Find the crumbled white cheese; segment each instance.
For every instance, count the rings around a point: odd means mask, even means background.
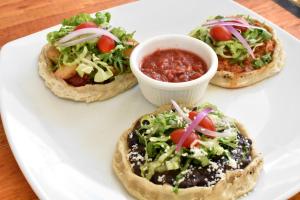
[[[191,148],[190,150],[193,154],[195,157],[202,157],[207,155],[207,152],[202,149],[198,148]]]
[[[210,161],[210,167],[211,165],[212,169],[217,170],[219,166],[218,165],[218,164],[212,161]]]
[[[182,110],[186,113],[189,113],[191,110],[185,107],[184,106]]]
[[[189,169],[194,170],[195,169],[194,165],[190,165],[189,168]]]
[[[228,162],[228,165],[231,167],[235,169],[236,167],[237,169],[237,163],[234,159],[230,158]]]
[[[239,152],[237,151],[239,150],[236,149],[232,150],[233,155],[234,154],[237,154]]]
[[[138,154],[138,152],[130,151],[127,155],[127,157],[128,159],[133,156]]]
[[[144,157],[142,155],[138,154],[136,158],[135,156],[135,160],[138,161],[144,161]]]
[[[188,155],[188,153],[184,152],[186,153],[181,154],[182,157],[187,157]]]
[[[207,183],[208,187],[214,185],[216,182],[216,180],[211,180],[213,181],[208,181]]]
[[[223,178],[225,174],[223,173],[221,169],[218,169],[216,174],[215,177],[218,178],[222,179]]]
[[[129,152],[127,156],[128,158],[129,160],[129,158],[133,161],[144,161],[144,157],[137,152],[132,151],[130,152]]]
[[[129,135],[129,138],[132,139],[133,135],[132,131]]]
[[[157,181],[159,182],[163,182],[165,178],[165,175],[161,175],[163,176],[158,176]]]
[[[180,125],[183,121],[183,117],[181,116],[176,116],[177,121]]]
[[[132,150],[136,150],[138,148],[138,144],[134,144],[132,147]]]

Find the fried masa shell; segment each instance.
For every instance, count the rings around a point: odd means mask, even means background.
[[[137,84],[137,80],[132,73],[126,73],[119,75],[115,76],[115,80],[109,83],[105,84],[88,84],[84,86],[79,87],[75,87],[65,82],[65,81],[54,76],[54,74],[51,70],[51,61],[47,58],[46,54],[47,50],[50,46],[49,44],[44,46],[39,56],[38,62],[38,66],[39,74],[44,80],[46,85],[55,95],[59,97],[76,101],[83,101],[89,103],[89,102],[100,101],[113,97]]]
[[[181,200],[219,200],[217,199],[227,200],[236,199],[245,194],[253,189],[263,166],[263,159],[261,154],[257,153],[253,146],[251,152],[252,160],[246,168],[226,172],[224,177],[215,185],[208,187],[200,187],[180,188],[178,193],[174,193],[171,189],[174,187],[168,184],[160,185],[155,184],[146,179],[135,174],[132,170],[127,156],[128,152],[127,138],[129,134],[133,129],[138,120],[133,123],[131,127],[122,134],[117,144],[112,163],[113,169],[115,173],[126,189],[131,195],[140,200],[164,200],[168,199]],[[241,134],[249,138],[246,130],[243,125],[236,121],[236,123]],[[167,110],[171,109],[171,105],[161,107],[152,114],[157,114]]]

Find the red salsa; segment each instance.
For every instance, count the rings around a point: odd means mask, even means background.
[[[207,72],[207,67],[205,62],[197,55],[191,52],[183,50],[177,49],[168,49],[164,50],[158,50],[151,54],[147,56],[143,59],[141,67],[141,71],[148,76],[156,80],[167,82],[184,82],[196,79],[200,77]]]

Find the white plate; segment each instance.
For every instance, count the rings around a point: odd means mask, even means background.
[[[42,47],[46,42],[46,34],[58,27],[54,27],[8,43],[1,50],[1,100],[2,118],[8,139],[14,154],[24,174],[33,189],[41,199],[131,199],[114,175],[111,166],[112,157],[117,140],[121,133],[140,115],[153,111],[155,107],[149,104],[142,96],[138,86],[116,97],[103,102],[98,102],[90,104],[78,103],[57,98],[45,86],[37,72],[37,59]],[[279,37],[283,43],[287,56],[285,68],[280,74],[253,86],[242,89],[230,90],[210,86],[205,99],[217,105],[225,112],[243,122],[249,130],[256,142],[258,149],[263,152],[265,160],[264,168],[256,189],[248,195],[245,199],[285,199],[300,190],[300,135],[299,130],[300,96],[299,59],[300,45],[299,41],[272,23],[268,22],[277,32]],[[262,20],[263,18],[231,1],[208,0],[204,1],[192,0],[187,1],[157,0],[151,1],[141,1],[111,9],[113,25],[122,26],[132,31],[136,29],[136,38],[141,41],[151,36],[166,33],[177,33],[186,34],[209,16],[221,14],[230,15],[238,13],[249,14]]]

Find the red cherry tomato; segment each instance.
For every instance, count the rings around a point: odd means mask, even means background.
[[[83,23],[82,23],[75,27],[75,31],[76,30],[87,28],[97,28],[98,26],[93,22],[85,22]]]
[[[229,30],[225,27],[220,25],[217,25],[213,26],[210,30],[210,34],[213,39],[217,41],[225,41],[230,40],[232,39],[232,35]]]
[[[207,116],[201,121],[200,121],[199,125],[202,127],[212,131],[216,131],[215,128],[215,127],[211,119]],[[189,118],[192,120],[194,120],[194,119],[198,113],[195,111],[191,111],[189,114]]]
[[[104,53],[110,52],[111,50],[115,48],[116,45],[114,40],[109,37],[108,37],[104,35],[103,36],[102,35],[98,41],[97,46],[99,50],[100,51]]]
[[[173,143],[178,144],[180,140],[180,139],[184,133],[186,131],[183,129],[178,129],[174,130],[171,134],[170,133],[171,139],[173,142]],[[184,142],[182,146],[188,148],[190,148],[190,146],[194,140],[199,139],[199,135],[198,135],[194,132],[192,132]]]

